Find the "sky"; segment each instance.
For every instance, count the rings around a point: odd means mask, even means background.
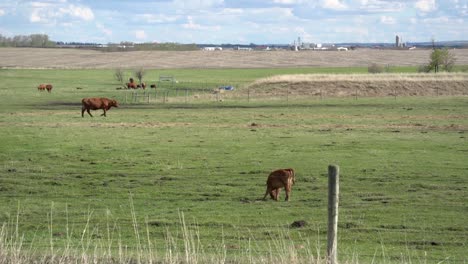
[[[232,44],[289,44],[300,37],[302,42],[317,43],[342,43],[346,42],[371,43],[379,42],[394,43],[396,34],[400,36],[404,42],[429,42],[433,39],[437,41],[468,40],[468,0],[276,0],[130,0],[111,1],[107,0],[0,0],[0,34],[9,37],[17,35],[47,34],[51,40],[69,42],[116,43],[127,41],[138,43],[157,42]]]

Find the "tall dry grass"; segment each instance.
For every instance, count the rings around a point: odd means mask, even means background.
[[[404,74],[384,73],[382,74],[308,74],[286,75],[279,75],[261,79],[254,82],[248,87],[248,91],[260,95],[278,94],[285,95],[332,97],[356,97],[411,96],[463,96],[468,95],[468,73],[444,73],[430,74],[424,73]]]
[[[412,81],[416,82],[425,81],[445,81],[449,80],[454,81],[468,81],[468,73],[449,73],[443,72],[435,74],[427,73],[410,73],[406,74],[402,73],[393,73],[371,74],[301,74],[281,75],[277,75],[256,80],[252,85],[257,85],[273,83],[284,83],[282,82],[294,83],[330,81],[356,81],[360,82],[367,81]]]
[[[58,230],[54,223],[54,206],[52,205],[48,214],[48,237],[35,237],[32,242],[25,246],[24,241],[24,235],[20,234],[19,227],[20,219],[19,214],[12,220],[3,224],[0,231],[0,264],[24,264],[28,263],[45,264],[95,263],[111,264],[116,263],[148,263],[171,264],[185,263],[189,264],[232,263],[254,263],[265,264],[269,263],[288,264],[299,264],[306,263],[319,264],[326,263],[326,259],[319,254],[322,249],[309,241],[304,245],[297,245],[291,240],[288,231],[280,230],[282,235],[269,241],[269,249],[266,254],[252,235],[246,245],[239,245],[238,254],[228,255],[227,246],[222,238],[215,249],[206,250],[200,237],[200,233],[196,224],[187,224],[183,211],[179,213],[179,235],[172,235],[169,229],[166,230],[165,239],[165,248],[162,253],[158,252],[155,239],[151,236],[147,217],[144,224],[138,222],[131,198],[130,197],[132,222],[136,244],[128,245],[122,241],[118,224],[107,222],[105,236],[93,236],[99,232],[98,227],[90,226],[90,220],[93,214],[92,210],[87,213],[87,222],[82,230],[74,231],[69,225],[68,212],[65,230]],[[60,237],[54,237],[55,233],[64,231],[64,235]],[[343,263],[358,263],[356,262],[344,261]],[[48,245],[44,249],[43,244]],[[77,236],[81,239],[72,238]]]

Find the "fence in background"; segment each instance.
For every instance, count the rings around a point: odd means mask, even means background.
[[[287,87],[265,90],[251,88],[249,82],[235,82],[228,81],[219,83],[199,82],[159,82],[156,88],[151,88],[132,90],[121,90],[124,94],[121,100],[128,104],[145,103],[149,104],[172,103],[220,102],[228,101],[237,102],[276,101],[289,102],[313,99],[323,100],[329,98],[347,98],[357,100],[361,98],[378,97],[385,97],[392,98],[396,100],[400,97],[421,96],[431,97],[444,96],[468,96],[468,86],[465,90],[449,91],[443,89],[433,88],[429,89],[422,94],[420,89],[416,91],[411,91],[411,89],[393,89],[383,92],[377,95],[370,93],[366,87],[361,88],[345,89],[337,87],[337,89],[328,89],[314,88],[309,90],[305,89],[299,90]]]

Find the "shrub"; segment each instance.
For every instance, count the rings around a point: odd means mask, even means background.
[[[420,65],[418,68],[418,73],[429,73],[431,71],[431,67],[428,65]]]
[[[385,72],[385,70],[384,66],[376,64],[377,63],[374,63],[369,66],[368,67],[368,73],[381,73]]]

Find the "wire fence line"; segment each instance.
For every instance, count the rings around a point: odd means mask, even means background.
[[[124,93],[122,101],[128,104],[143,103],[191,103],[211,101],[216,102],[230,101],[235,102],[278,101],[289,102],[300,101],[306,99],[317,99],[321,100],[331,98],[344,98],[357,100],[361,98],[384,97],[396,99],[400,97],[406,97],[423,96],[427,97],[450,96],[468,96],[468,88],[455,90],[454,91],[436,87],[432,87],[422,91],[421,88],[396,87],[384,90],[380,90],[373,86],[365,87],[342,87],[338,85],[332,88],[308,87],[303,87],[299,88],[294,85],[277,85],[281,87],[276,87],[263,89],[248,82],[239,82],[228,81],[219,83],[197,82],[180,82],[173,84],[168,84],[164,83],[156,88],[136,89],[129,89],[121,91]]]

